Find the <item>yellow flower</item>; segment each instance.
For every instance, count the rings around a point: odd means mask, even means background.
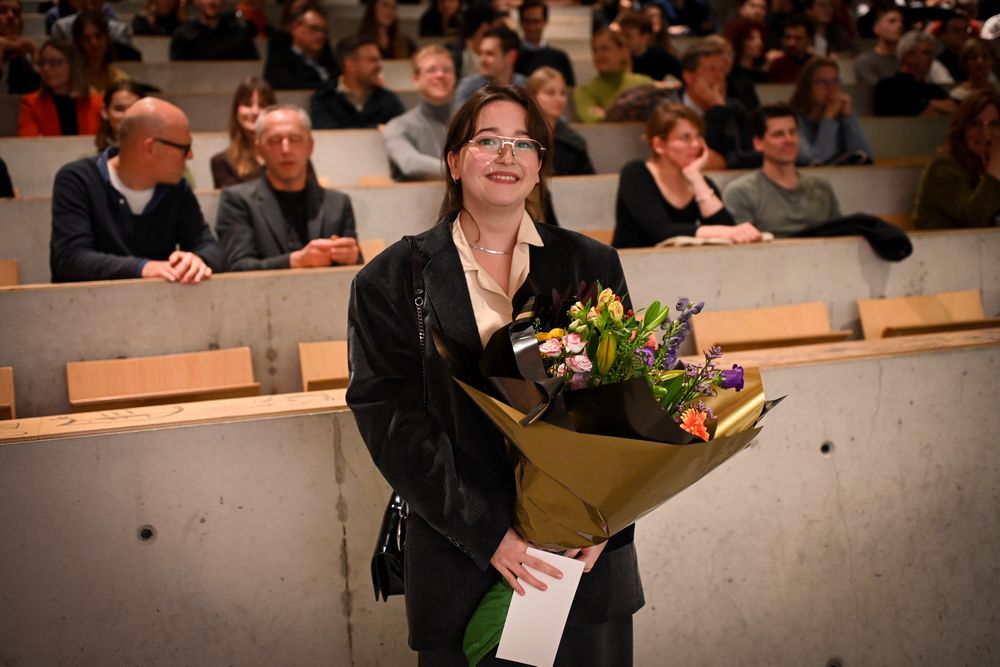
[[[617,352],[617,347],[615,337],[609,333],[605,333],[601,338],[599,342],[596,357],[597,370],[599,374],[606,374],[614,364]]]
[[[583,303],[578,300],[574,305],[570,307],[569,312],[570,316],[576,318],[583,314],[585,307]]]
[[[547,340],[551,337],[550,333],[542,332],[538,332],[540,333],[536,333],[536,340],[539,342],[543,342]]]
[[[620,301],[612,301],[608,306],[609,314],[612,320],[617,323],[621,323],[624,313],[624,309]]]
[[[555,328],[548,332],[548,338],[561,338],[565,335],[565,331],[561,328]]]
[[[586,318],[587,322],[595,322],[601,318],[601,315],[596,308],[592,307],[587,314]]]
[[[609,288],[605,288],[598,297],[597,303],[599,308],[608,304],[614,301],[614,295],[613,291]]]

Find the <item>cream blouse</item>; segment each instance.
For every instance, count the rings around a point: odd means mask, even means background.
[[[462,264],[473,310],[482,344],[486,344],[494,332],[511,321],[513,317],[512,298],[524,283],[530,270],[530,245],[540,246],[544,245],[529,215],[524,211],[519,227],[511,262],[507,294],[486,270],[480,266],[457,218],[452,224],[452,236]]]

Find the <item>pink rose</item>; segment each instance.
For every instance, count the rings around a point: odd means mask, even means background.
[[[574,373],[586,373],[592,371],[592,363],[586,354],[579,354],[566,358],[566,364],[567,368]]]
[[[560,340],[556,338],[550,338],[539,345],[539,350],[542,355],[548,357],[557,357],[561,355],[562,347]]]
[[[572,354],[577,354],[583,351],[585,344],[580,335],[576,333],[569,333],[562,339],[567,353]]]

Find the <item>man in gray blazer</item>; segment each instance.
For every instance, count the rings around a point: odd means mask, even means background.
[[[314,146],[309,115],[295,105],[276,105],[263,111],[257,119],[257,151],[265,167],[264,174],[257,179],[222,190],[217,217],[216,231],[226,251],[230,269],[236,271],[287,268],[320,267],[361,263],[352,207],[348,196],[322,187],[308,175],[308,165]]]

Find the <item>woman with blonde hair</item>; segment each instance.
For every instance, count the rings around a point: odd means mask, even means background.
[[[647,76],[633,73],[631,69],[631,55],[624,38],[620,32],[603,28],[594,34],[591,42],[594,65],[598,73],[591,81],[577,86],[574,91],[574,99],[576,115],[582,122],[599,122],[605,119],[607,110],[617,95],[624,91],[637,86],[652,84],[654,80]]]
[[[258,77],[250,77],[240,83],[234,94],[230,110],[228,124],[230,143],[228,147],[211,158],[210,165],[213,178],[214,188],[218,189],[248,181],[260,175],[262,167],[258,159],[256,149],[256,121],[261,110],[276,103],[276,98],[272,88],[266,81]]]
[[[799,74],[789,105],[796,114],[799,128],[800,144],[798,163],[806,165],[845,164],[872,163],[872,152],[857,114],[852,110],[852,98],[842,90],[837,60],[823,56],[817,56],[808,61]]]
[[[996,226],[1000,212],[1000,95],[991,89],[972,94],[963,101],[949,126],[946,142],[937,156],[926,168],[919,183],[914,212],[914,225],[916,229],[949,229]]]
[[[553,168],[553,175],[586,175],[595,173],[587,148],[586,140],[567,123],[562,118],[566,108],[568,99],[567,86],[562,74],[554,68],[543,66],[536,70],[529,78],[526,88],[535,101],[552,130],[554,143]]]
[[[722,202],[719,187],[703,174],[709,153],[704,137],[703,119],[689,107],[678,104],[661,104],[652,112],[643,135],[650,147],[649,157],[644,161],[638,160],[627,163],[621,171],[616,204],[616,223],[612,243],[617,248],[653,246],[666,239],[677,236],[726,239],[739,244],[761,240],[761,233],[750,223],[737,224]]]

